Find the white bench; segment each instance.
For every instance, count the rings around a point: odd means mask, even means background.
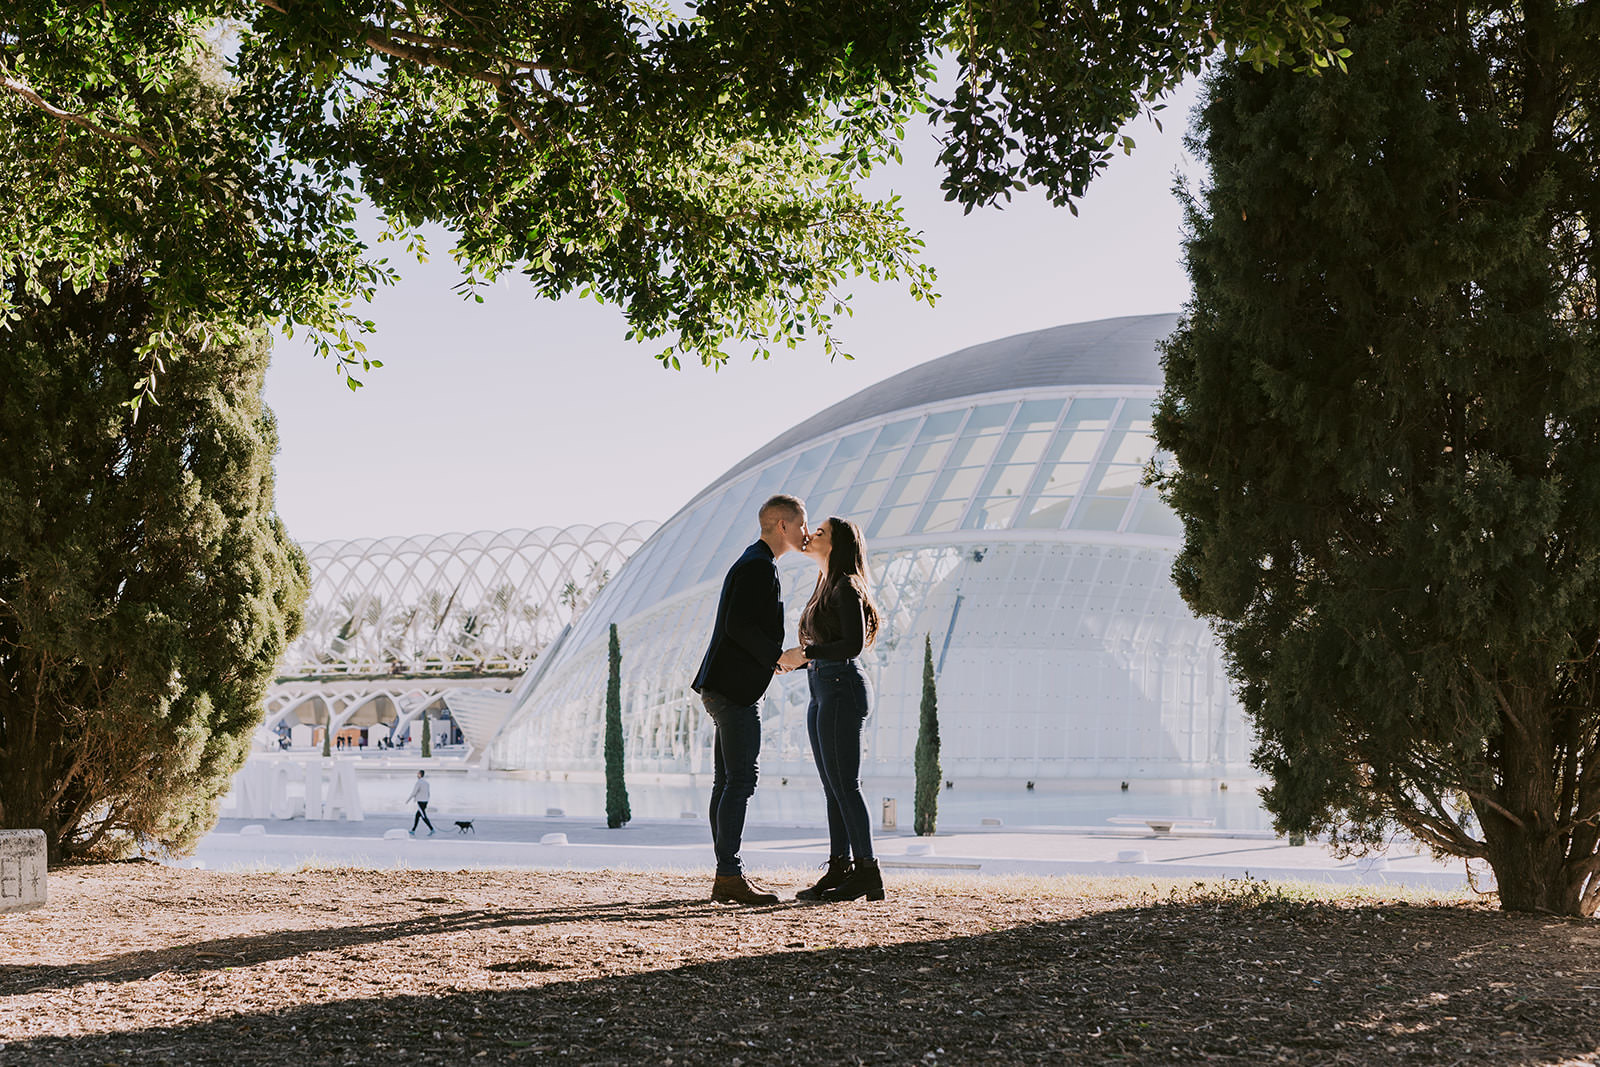
[[[1108,818],[1109,823],[1123,825],[1146,825],[1156,835],[1167,835],[1176,827],[1212,827],[1216,821],[1212,818],[1175,816],[1115,816]]]

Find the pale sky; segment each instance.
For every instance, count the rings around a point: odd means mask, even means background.
[[[433,238],[430,264],[402,263],[403,283],[380,294],[366,314],[379,325],[368,352],[385,363],[354,393],[299,341],[278,343],[265,393],[279,420],[277,508],[297,541],[666,519],[712,480],[777,434],[825,407],[895,373],[965,346],[1024,331],[1108,317],[1178,311],[1190,292],[1180,261],[1181,212],[1171,190],[1176,172],[1199,174],[1180,143],[1196,93],[1190,85],[1163,112],[1164,133],[1142,122],[1129,130],[1139,144],[1132,157],[1120,157],[1094,182],[1077,218],[1033,195],[970,216],[943,200],[930,134],[910,133],[903,164],[874,181],[902,195],[911,227],[922,231],[941,297],[933,307],[913,301],[898,284],[848,284],[855,313],[839,330],[855,361],[830,361],[818,350],[781,351],[765,363],[737,354],[718,373],[687,363],[681,372],[663,370],[652,357],[657,347],[628,343],[620,311],[587,300],[542,301],[512,278],[485,292],[485,304],[463,302],[450,288],[456,279],[444,236]]]

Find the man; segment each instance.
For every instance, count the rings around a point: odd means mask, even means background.
[[[739,854],[748,801],[756,788],[761,727],[758,704],[774,674],[793,666],[779,663],[784,652],[783,607],[775,559],[803,547],[807,536],[804,505],[795,497],[781,494],[769,498],[759,509],[760,539],[746,549],[726,575],[707,652],[693,684],[715,725],[713,785],[710,806],[710,823],[717,864],[711,899],[723,903],[776,904],[778,896],[747,881]]]
[[[419,822],[426,824],[428,828],[428,833],[431,837],[435,832],[435,828],[428,817],[427,812],[430,796],[430,785],[425,779],[425,771],[419,770],[411,792],[408,796],[407,803],[416,802],[417,808],[410,834],[414,836]]]

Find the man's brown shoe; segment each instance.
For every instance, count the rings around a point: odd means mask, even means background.
[[[715,876],[712,892],[712,901],[722,903],[738,903],[748,905],[768,905],[780,903],[777,895],[763,890],[749,882],[743,875],[723,876]]]

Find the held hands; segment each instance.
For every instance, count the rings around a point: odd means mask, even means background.
[[[786,673],[803,666],[808,662],[802,647],[797,646],[784,651],[779,659],[777,669],[778,673]]]

